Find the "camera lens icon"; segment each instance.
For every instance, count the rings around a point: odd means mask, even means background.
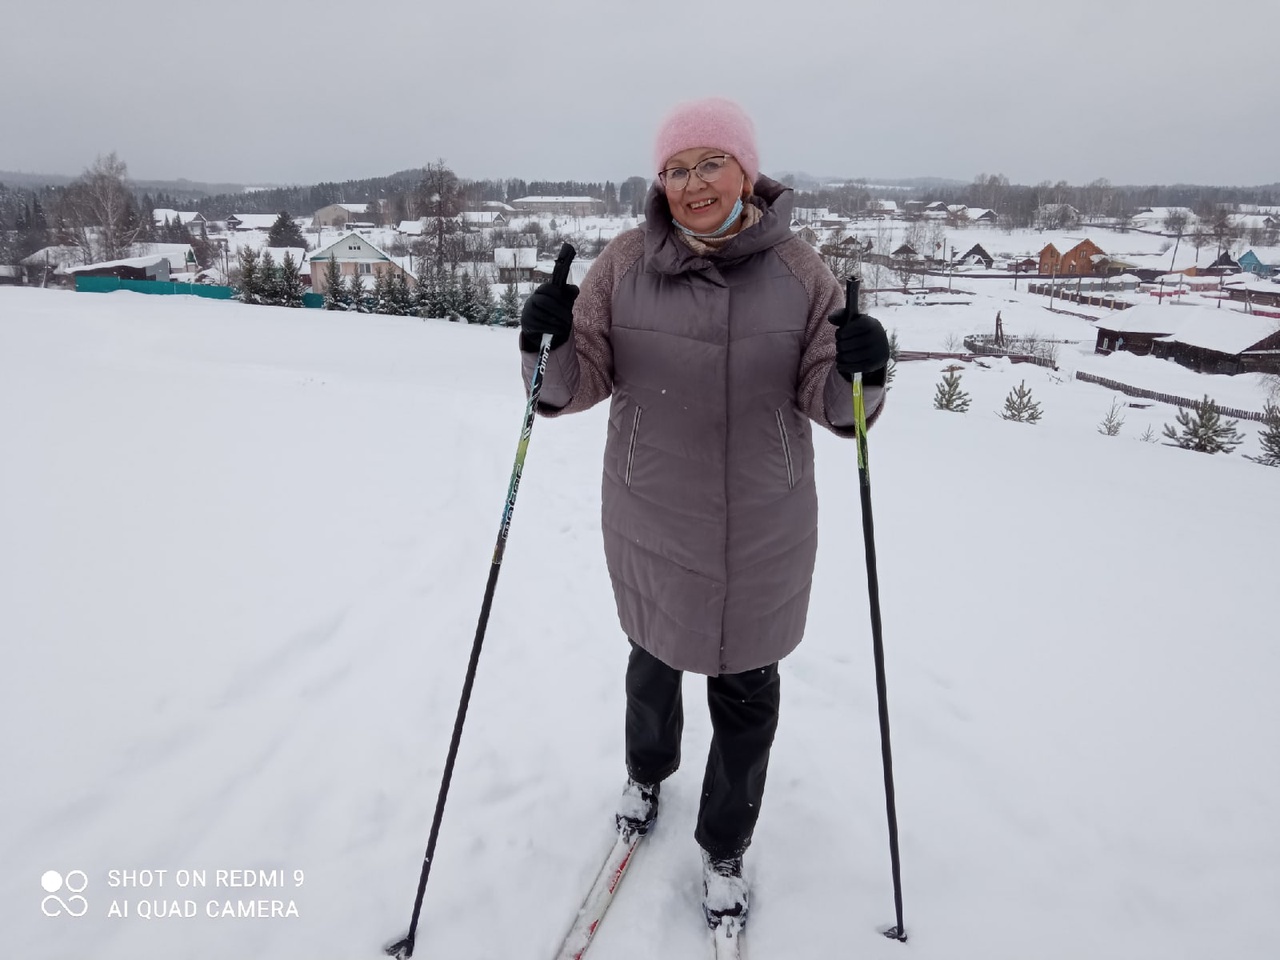
[[[88,886],[88,878],[84,871],[78,870],[69,871],[65,876],[56,870],[49,870],[42,874],[40,882],[42,888],[47,894],[41,902],[41,909],[44,915],[51,917],[66,915],[72,917],[80,917],[87,913],[88,907],[86,898],[80,895]],[[64,889],[68,895],[65,899],[59,895]]]

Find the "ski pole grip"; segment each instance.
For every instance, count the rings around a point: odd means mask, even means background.
[[[847,278],[846,285],[846,306],[849,316],[853,318],[860,315],[859,303],[860,301],[860,280],[855,276]]]
[[[550,285],[558,289],[562,288],[568,283],[570,266],[576,254],[576,250],[570,243],[564,242],[556,259]]]

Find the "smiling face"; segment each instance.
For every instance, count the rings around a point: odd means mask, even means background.
[[[731,211],[737,199],[750,195],[750,186],[742,169],[735,159],[729,158],[720,176],[713,183],[707,183],[692,172],[685,187],[680,188],[673,185],[664,187],[666,197],[673,216],[677,222],[695,233],[709,233],[719,228]],[[682,167],[690,169],[706,157],[723,156],[725,151],[715,148],[692,148],[673,155],[667,161],[663,168]],[[736,226],[727,232],[736,232]]]

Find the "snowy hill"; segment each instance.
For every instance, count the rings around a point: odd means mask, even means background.
[[[331,960],[373,957],[406,927],[524,409],[513,332],[439,322],[257,307],[184,298],[0,288],[0,604],[5,815],[0,822],[0,953],[23,960]],[[757,898],[748,932],[754,958],[1266,960],[1280,942],[1280,708],[1274,598],[1280,473],[1243,460],[1258,448],[1253,424],[1239,453],[1210,457],[1136,439],[1174,418],[1174,407],[1128,408],[1119,438],[1096,432],[1113,394],[1048,370],[1000,362],[963,371],[974,404],[964,416],[931,409],[942,361],[901,363],[871,453],[909,945],[876,935],[893,914],[853,444],[822,433],[817,440],[821,541],[807,640],[782,665],[783,707],[765,806],[746,867]],[[418,957],[550,958],[603,854],[621,780],[622,674],[625,658],[600,547],[599,490],[606,408],[536,425],[419,933]],[[709,732],[701,682],[687,677],[685,764],[663,789],[663,813],[590,953],[593,960],[704,956],[693,823]],[[1258,378],[1203,378],[1161,361],[1092,356],[1092,326],[999,289],[963,306],[883,305],[876,310],[910,350],[940,349],[947,336],[985,328],[1001,306],[1009,332],[1061,335],[1064,366],[1261,410]],[[46,871],[84,872],[85,916],[47,916]],[[1046,409],[1039,426],[1003,422],[994,411],[1023,378]],[[292,902],[296,916],[236,917],[240,902]],[[146,871],[153,886],[112,886],[112,871]]]

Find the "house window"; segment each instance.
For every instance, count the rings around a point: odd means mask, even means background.
[[[1110,351],[1110,343],[1109,338],[1104,338],[1103,341],[1102,347],[1104,351]]]
[[[358,265],[359,273],[362,275],[369,275],[372,271],[372,264],[365,262],[363,262]]]

